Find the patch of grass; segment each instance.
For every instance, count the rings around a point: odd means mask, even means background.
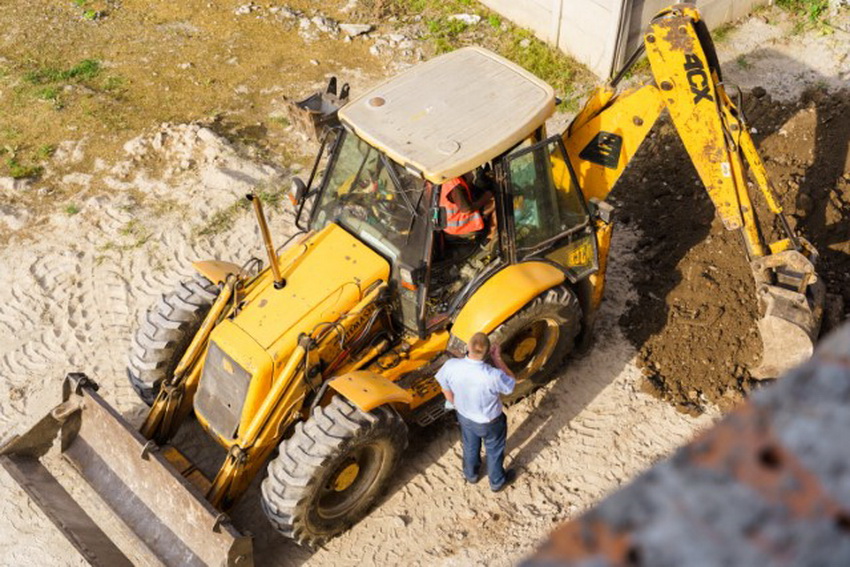
[[[777,0],[776,5],[787,12],[794,16],[794,22],[789,35],[799,35],[811,27],[817,28],[823,34],[828,34],[834,31],[828,24],[828,20],[829,0]]]
[[[48,159],[54,154],[56,150],[56,146],[52,144],[42,144],[36,151],[36,155],[41,159]]]
[[[137,219],[133,219],[128,222],[119,230],[119,234],[128,239],[128,242],[122,243],[108,242],[100,248],[105,251],[109,250],[126,251],[138,248],[145,244],[151,238],[151,232]]]
[[[78,7],[84,7],[87,2],[87,0],[73,0],[73,3]]]
[[[123,89],[125,82],[124,78],[119,76],[112,75],[105,78],[103,82],[103,87],[102,87],[104,91],[111,92]]]
[[[273,115],[269,117],[270,121],[282,127],[289,127],[290,123],[287,117],[282,115]]]
[[[82,18],[88,21],[93,21],[99,18],[101,14],[97,11],[92,9],[88,9],[83,12]]]
[[[500,17],[495,14],[490,14],[487,19],[488,24],[492,27],[498,29],[501,27],[502,22]]]
[[[93,79],[101,72],[101,65],[97,60],[91,59],[85,59],[72,67],[63,70],[56,67],[50,66],[41,67],[28,72],[24,76],[24,80],[34,85],[43,85],[71,81],[81,82]]]
[[[456,46],[456,42],[459,36],[469,28],[468,24],[460,20],[450,19],[447,17],[439,17],[439,18],[428,20],[427,25],[431,40],[435,41],[436,50],[438,54],[452,51]]]
[[[829,0],[777,0],[776,5],[796,15],[806,17],[810,23],[818,23],[826,14],[829,7]]]
[[[730,23],[724,23],[711,31],[711,36],[715,43],[718,43],[723,41],[728,37],[729,33],[733,30],[735,26]]]
[[[60,93],[59,87],[51,86],[40,88],[36,93],[36,95],[39,99],[51,101],[57,101]]]
[[[632,67],[625,73],[624,79],[628,80],[632,77],[637,76],[648,75],[651,71],[651,67],[648,59],[645,55],[632,65]]]
[[[746,70],[751,68],[752,64],[748,61],[744,55],[742,54],[737,57],[736,62],[738,66],[742,69]]]
[[[249,209],[250,205],[246,199],[241,198],[227,207],[219,210],[212,215],[207,222],[194,228],[193,233],[197,236],[214,236],[222,233],[230,229],[235,221],[241,214]]]
[[[561,97],[568,99],[574,88],[574,79],[577,72],[581,67],[576,61],[560,51],[550,46],[533,36],[531,32],[523,29],[515,28],[510,33],[504,34],[498,50],[502,55],[518,64],[550,84]]]
[[[76,204],[72,203],[68,205],[67,205],[64,210],[66,214],[70,216],[77,215],[80,211],[80,209]]]
[[[14,156],[6,160],[6,165],[10,176],[15,179],[36,178],[40,176],[43,172],[43,166],[21,164]]]
[[[288,194],[284,187],[278,187],[274,188],[257,188],[257,193],[263,204],[275,210],[279,210]]]

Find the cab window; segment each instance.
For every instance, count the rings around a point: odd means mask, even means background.
[[[556,136],[530,148],[520,150],[508,157],[508,172],[517,244],[517,249],[534,249],[554,238],[586,223],[588,217],[582,197],[572,181],[562,144]]]

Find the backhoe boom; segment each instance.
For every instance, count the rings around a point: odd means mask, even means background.
[[[661,12],[649,25],[644,35],[644,45],[655,82],[619,93],[612,84],[597,89],[570,126],[565,136],[566,146],[585,194],[602,200],[607,196],[655,123],[662,110],[666,109],[726,230],[741,230],[764,317],[758,322],[764,345],[762,365],[751,370],[754,376],[762,378],[774,377],[810,356],[819,330],[824,293],[814,268],[817,257],[815,249],[791,229],[772,190],[766,170],[752,139],[741,109],[732,102],[722,77],[717,57],[706,26],[696,8],[688,4],[679,4]],[[769,210],[778,217],[786,237],[774,242],[765,242],[748,189],[748,169]]]

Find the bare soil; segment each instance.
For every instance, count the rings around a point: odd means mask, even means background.
[[[646,378],[645,387],[685,411],[698,413],[711,403],[727,409],[752,387],[748,369],[760,361],[762,347],[755,322],[759,315],[752,279],[740,235],[724,230],[672,126],[665,122],[658,127],[617,190],[623,224],[635,224],[642,235],[632,263],[638,298],[620,318],[627,335],[640,351],[639,359]],[[796,102],[777,102],[761,90],[745,99],[746,115],[781,202],[793,226],[821,252],[817,268],[830,296],[824,331],[845,317],[843,305],[850,305],[850,141],[850,93],[846,89],[833,93],[811,88]],[[753,195],[767,238],[781,238],[779,223],[769,213],[760,195]]]

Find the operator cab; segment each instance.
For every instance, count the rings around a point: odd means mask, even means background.
[[[342,127],[333,130],[322,145],[328,161],[321,182],[307,194],[315,196],[308,227],[317,231],[334,221],[390,261],[402,326],[422,337],[448,324],[474,291],[502,267],[531,258],[545,258],[579,279],[597,267],[596,242],[590,217],[560,136],[545,139],[544,121],[554,112],[555,96],[550,86],[516,65],[484,49],[472,47],[454,51],[413,68],[351,101],[338,112]],[[459,237],[447,233],[447,210],[440,194],[444,186],[463,175],[468,181],[470,202],[478,202],[487,191],[492,194],[493,215],[479,229]]]

